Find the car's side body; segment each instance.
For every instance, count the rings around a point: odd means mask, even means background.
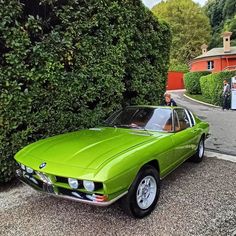
[[[109,205],[126,194],[136,177],[142,167],[148,164],[155,167],[162,179],[182,163],[196,153],[199,142],[202,138],[205,139],[209,131],[209,127],[208,123],[202,121],[187,110],[179,107],[165,107],[139,106],[156,109],[169,109],[171,115],[170,124],[165,123],[166,129],[160,132],[143,129],[131,129],[112,127],[102,127],[79,131],[67,134],[60,135],[39,141],[28,146],[16,154],[15,158],[21,167],[18,171],[19,178],[27,184],[38,190],[79,201],[85,202],[98,205]],[[92,191],[86,190],[83,185],[83,180],[94,182],[97,187]],[[68,183],[68,178],[78,179],[80,188],[73,189]]]

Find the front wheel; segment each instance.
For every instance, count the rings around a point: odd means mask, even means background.
[[[147,165],[140,170],[129,190],[126,196],[124,196],[121,200],[121,205],[125,212],[135,218],[142,218],[150,214],[154,209],[157,203],[159,197],[160,191],[160,180],[158,172],[155,168],[149,165]]]
[[[202,137],[199,142],[196,154],[190,159],[192,161],[197,163],[201,162],[204,156],[205,148],[205,142],[204,137]]]

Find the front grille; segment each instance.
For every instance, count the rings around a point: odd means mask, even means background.
[[[56,176],[56,182],[64,183],[68,184],[68,178],[63,177],[59,176]]]
[[[103,201],[105,201],[104,194],[100,193],[91,193],[81,192],[80,189],[68,189],[64,187],[56,185],[56,182],[55,184],[51,184],[47,182],[44,182],[42,179],[38,178],[37,179],[38,175],[31,175],[22,170],[18,169],[17,174],[20,179],[25,183],[29,185],[33,188],[37,190],[45,192],[51,194],[55,194],[59,196],[65,196],[80,200],[84,200],[93,202],[100,201],[99,197],[103,197]],[[58,178],[57,176],[57,181],[61,180],[65,182],[66,179],[67,181],[67,178],[63,177]],[[97,188],[101,188],[103,184],[99,183],[96,183],[97,187]],[[82,188],[83,184],[82,186],[79,188]],[[81,179],[80,182],[82,182]]]
[[[44,192],[51,193],[55,193],[53,186],[45,183],[42,183],[42,188]]]
[[[42,189],[43,188],[42,183],[45,182],[50,185],[60,186],[63,186],[59,184],[63,184],[64,188],[70,188],[67,177],[57,176],[56,176],[49,174],[44,173],[40,171],[35,171],[34,169],[32,173],[27,173],[25,169],[22,168],[20,164],[19,165],[20,169],[23,175],[25,175],[26,178],[38,186]],[[98,182],[95,182],[95,187],[94,191],[102,190],[103,188],[103,184]],[[79,185],[78,188],[78,189],[82,190],[83,189],[84,191],[83,180],[78,180]],[[51,190],[44,189],[47,191],[45,192],[51,192]],[[66,183],[66,187],[65,185]],[[57,184],[58,182],[58,185]]]
[[[90,194],[74,190],[72,190],[61,188],[59,186],[58,190],[59,194],[60,194],[72,197],[74,198],[81,199],[89,201],[94,201],[96,196],[104,196],[101,194]]]

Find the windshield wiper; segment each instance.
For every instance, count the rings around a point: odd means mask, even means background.
[[[100,125],[104,127],[110,127],[117,128],[117,125],[109,123],[104,122],[103,121]]]
[[[133,127],[129,125],[119,124],[114,124],[114,128],[115,126],[116,128],[119,127],[123,128],[121,127],[127,128],[131,128]]]
[[[149,135],[153,135],[151,132],[144,127],[143,126],[143,130],[147,132]]]

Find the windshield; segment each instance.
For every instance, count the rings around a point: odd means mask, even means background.
[[[125,109],[115,113],[110,116],[105,122],[106,125],[113,126],[127,128],[141,129],[157,131],[172,131],[172,111],[171,109],[161,108],[149,108],[129,107],[125,108]]]

